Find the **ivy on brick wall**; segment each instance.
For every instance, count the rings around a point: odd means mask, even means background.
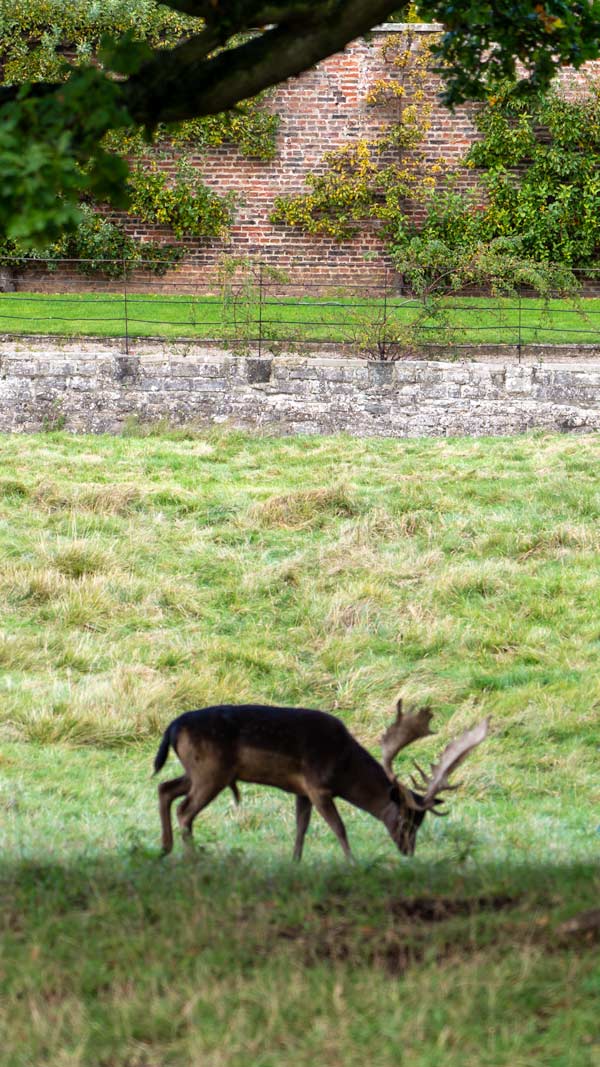
[[[384,40],[380,51],[387,65],[387,73],[372,84],[365,102],[374,109],[373,125],[379,131],[373,136],[354,141],[324,155],[324,170],[307,174],[306,182],[310,191],[304,195],[276,197],[270,221],[297,227],[307,232],[326,234],[340,241],[352,238],[369,219],[381,220],[385,232],[390,224],[395,228],[406,211],[406,202],[422,201],[436,182],[433,174],[439,167],[426,167],[420,147],[429,128],[430,107],[425,101],[424,84],[427,73],[429,50],[413,30],[402,35],[392,34]]]
[[[139,158],[149,157],[160,158],[175,151],[199,154],[226,144],[235,144],[238,150],[244,157],[265,161],[273,160],[277,151],[276,136],[281,121],[278,115],[265,110],[264,104],[270,93],[263,93],[261,97],[238,104],[235,109],[220,114],[206,116],[172,125],[158,124],[153,132],[151,144],[140,131],[134,129],[111,131],[105,138],[105,144],[116,152]]]
[[[140,242],[131,237],[121,225],[104,217],[87,205],[81,205],[82,217],[76,229],[66,234],[57,241],[45,248],[34,251],[28,250],[25,256],[16,241],[0,242],[0,268],[12,274],[20,273],[27,264],[43,261],[51,272],[59,261],[70,260],[74,270],[87,277],[100,273],[110,278],[122,278],[137,268],[159,276],[163,275],[183,258],[184,250],[181,246],[170,243],[149,241]]]
[[[513,82],[496,86],[474,117],[482,138],[471,147],[461,167],[451,171],[447,163],[424,168],[423,141],[430,122],[422,88],[430,53],[407,34],[405,38],[390,38],[383,47],[389,73],[371,86],[366,101],[373,106],[397,106],[376,137],[354,141],[324,156],[325,170],[308,174],[306,195],[277,198],[271,220],[342,241],[351,239],[368,220],[380,220],[379,233],[396,266],[419,293],[486,284],[500,292],[526,285],[546,295],[553,289],[571,292],[576,284],[570,268],[596,264],[600,250],[600,85],[590,85],[584,98],[568,99],[556,89],[524,98]]]
[[[233,194],[218,196],[204,184],[189,163],[180,161],[175,176],[169,177],[155,166],[134,168],[130,177],[131,201],[131,211],[143,221],[170,228],[178,239],[187,236],[203,237],[208,236],[221,236],[226,232],[231,222],[235,200]]]
[[[569,99],[554,90],[529,102],[518,99],[510,85],[501,86],[488,100],[476,121],[484,139],[471,147],[466,163],[480,171],[486,195],[483,208],[476,211],[479,226],[484,234],[520,234],[524,248],[532,257],[584,267],[596,260],[600,249],[600,87],[595,82],[581,99]]]
[[[462,170],[430,199],[424,222],[408,230],[401,219],[390,243],[398,269],[420,279],[451,278],[462,264],[475,263],[489,248],[503,249],[523,285],[532,283],[521,276],[523,263],[532,276],[551,265],[561,268],[585,268],[597,263],[600,251],[600,86],[592,83],[583,97],[570,100],[555,89],[528,100],[517,95],[512,84],[497,85],[475,118],[482,137],[468,152]],[[460,189],[460,181],[469,170],[477,179],[475,189]]]

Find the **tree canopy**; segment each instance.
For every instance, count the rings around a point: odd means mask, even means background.
[[[77,220],[81,196],[125,205],[127,164],[104,146],[103,137],[109,131],[125,127],[142,127],[150,131],[158,125],[219,113],[312,66],[393,15],[403,14],[397,0],[166,0],[159,6],[152,0],[136,0],[128,6],[150,12],[162,9],[171,19],[168,33],[140,31],[135,17],[110,39],[103,39],[93,54],[73,56],[73,41],[64,40],[64,58],[49,77],[45,71],[23,83],[0,58],[5,82],[0,88],[0,234],[34,244],[53,238]],[[600,0],[567,3],[563,0],[495,0],[493,6],[484,0],[422,0],[417,9],[424,19],[441,22],[443,30],[436,52],[446,81],[446,100],[451,105],[484,95],[491,78],[514,77],[519,62],[524,82],[536,88],[547,84],[560,64],[578,66],[600,54]],[[56,33],[58,10],[85,8],[87,0],[38,0],[48,11],[48,34]],[[0,0],[0,30],[7,25],[20,0]],[[128,8],[125,0],[114,0],[104,7]]]

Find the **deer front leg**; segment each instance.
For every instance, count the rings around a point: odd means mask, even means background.
[[[314,793],[310,798],[315,807],[332,829],[341,845],[347,859],[351,860],[353,858],[347,837],[345,827],[332,798],[330,794],[322,793]]]
[[[229,784],[220,780],[216,782],[213,780],[192,788],[177,810],[177,817],[185,845],[191,843],[193,822],[197,814],[207,806]]]
[[[299,795],[296,798],[296,838],[293,859],[300,862],[302,854],[304,840],[309,824],[312,811],[312,802],[307,796]]]
[[[171,807],[174,800],[189,791],[191,784],[190,778],[185,775],[176,779],[161,783],[158,788],[159,800],[159,809],[162,831],[162,851],[166,854],[172,850],[173,844],[173,838],[171,816]]]

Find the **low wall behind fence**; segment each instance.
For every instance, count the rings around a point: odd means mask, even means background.
[[[127,354],[111,343],[23,341],[0,341],[0,431],[21,431],[62,428],[76,432],[118,432],[131,420],[200,425],[221,422],[284,433],[322,433],[345,432],[359,436],[505,435],[535,429],[566,431],[600,430],[600,358],[578,358],[574,351],[568,361],[535,362],[526,356],[521,364],[504,358],[453,362],[417,359],[388,363],[323,355],[308,357],[244,357],[197,346],[141,347]]]

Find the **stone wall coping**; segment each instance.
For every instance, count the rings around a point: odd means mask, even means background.
[[[94,347],[89,349],[46,344],[16,347],[0,342],[0,360],[29,361],[39,359],[54,360],[58,363],[79,357],[91,362],[96,359],[100,361],[108,357],[141,364],[187,362],[193,364],[233,366],[238,362],[241,366],[247,361],[270,363],[274,372],[285,368],[344,369],[348,371],[372,368],[374,374],[386,367],[391,378],[395,378],[395,367],[400,372],[409,368],[420,371],[426,368],[441,372],[455,368],[467,369],[472,368],[484,372],[489,368],[495,373],[504,371],[512,375],[528,374],[535,370],[545,373],[555,369],[586,372],[600,368],[600,353],[597,346],[590,346],[595,352],[595,359],[582,359],[575,356],[561,359],[527,360],[475,358],[448,359],[416,358],[393,361],[379,361],[354,356],[281,354],[276,356],[250,354],[242,357],[226,350],[214,350],[203,348],[179,350],[166,346],[158,350],[140,348],[125,354],[122,349]]]
[[[553,367],[590,369],[600,365],[600,347],[595,345],[560,346],[528,345],[518,361],[516,345],[513,352],[499,351],[491,357],[488,351],[479,353],[474,349],[458,358],[434,358],[434,353],[395,361],[378,361],[363,357],[331,353],[314,354],[283,353],[276,355],[255,352],[239,355],[227,349],[214,345],[182,341],[132,344],[126,354],[121,339],[102,339],[84,338],[59,340],[44,336],[28,337],[13,339],[0,338],[0,359],[25,360],[40,358],[60,360],[80,358],[89,360],[111,358],[118,358],[145,363],[187,361],[191,364],[230,364],[249,360],[269,362],[275,371],[278,366],[338,368],[352,369],[370,367],[466,367],[471,366],[501,368],[516,372],[521,368],[543,368]]]

